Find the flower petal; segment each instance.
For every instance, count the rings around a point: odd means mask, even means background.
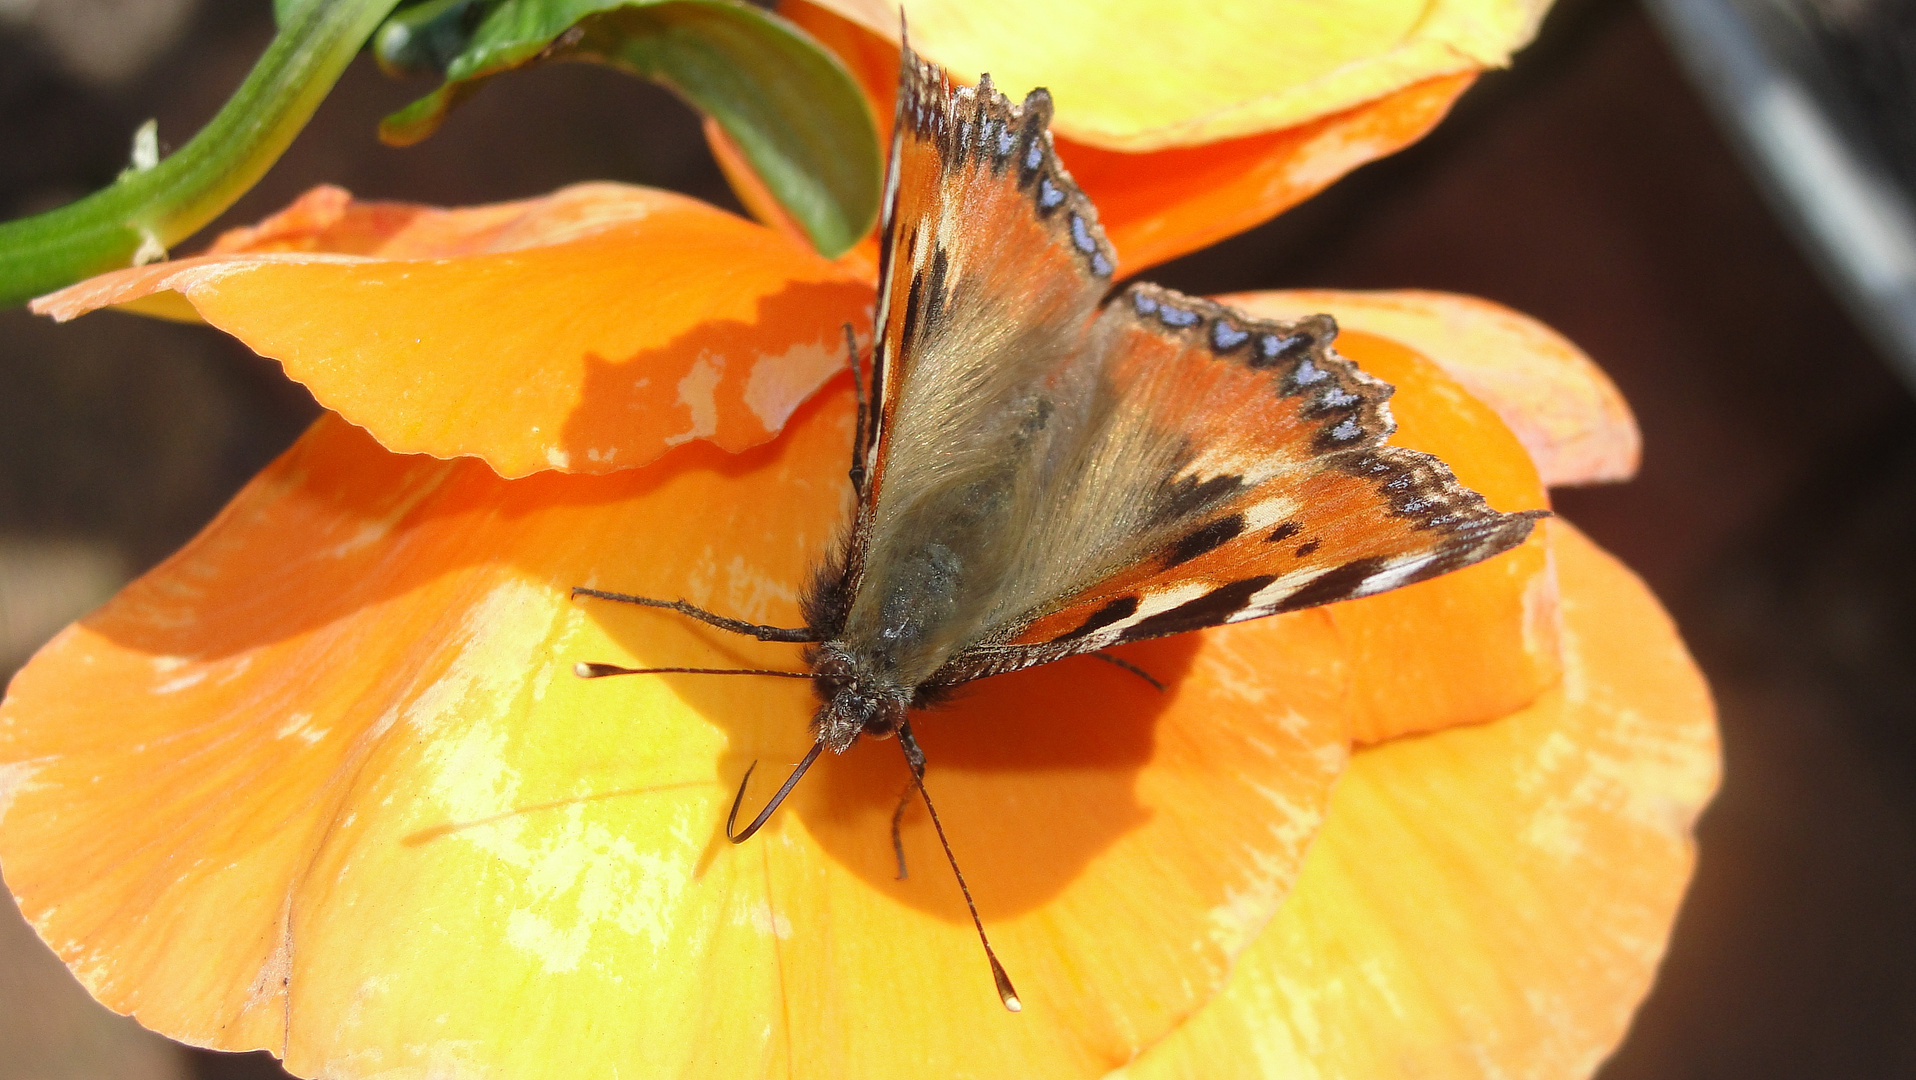
[[[1117,251],[1123,273],[1132,274],[1260,224],[1318,192],[1354,168],[1416,142],[1437,123],[1475,76],[1468,72],[1420,79],[1382,96],[1279,130],[1150,151],[1112,149],[1058,135],[1058,154],[1098,209],[1100,220]],[[892,42],[822,8],[794,1],[781,10],[840,56],[866,90],[882,130],[888,130],[898,75],[898,51]],[[761,221],[773,226],[780,218],[762,184],[738,164],[727,164],[726,172],[743,201]],[[722,164],[729,158],[722,135],[708,127],[707,136]],[[998,88],[1015,98],[1030,87],[997,78]],[[1059,99],[1060,116],[1068,105]]]
[[[1168,4],[1160,0],[1119,0],[1093,6],[1062,0],[1049,3],[916,0],[908,6],[911,45],[969,82],[988,71],[1006,91],[1048,86],[1058,104],[1055,130],[1080,144],[1137,152],[1206,143],[1292,127],[1387,96],[1417,82],[1500,66],[1533,35],[1546,0],[1330,0],[1309,4]],[[811,0],[887,38],[896,40],[899,8],[888,0]]]
[[[680,195],[620,185],[594,184],[564,189],[544,199],[451,211],[404,205],[345,203],[341,193],[317,192],[256,229],[228,235],[212,254],[110,273],[35,301],[35,310],[63,319],[167,290],[183,295],[204,319],[282,363],[320,402],[373,434],[388,449],[447,457],[475,455],[509,478],[545,469],[602,474],[649,462],[676,444],[702,438],[735,452],[771,439],[801,401],[846,365],[843,326],[869,327],[870,285],[790,239]]]
[[[748,813],[810,742],[804,681],[684,675],[575,680],[574,662],[795,668],[796,649],[735,639],[659,610],[567,599],[575,583],[687,598],[742,617],[790,623],[807,561],[832,541],[843,511],[850,396],[842,390],[800,410],[784,439],[741,456],[691,447],[644,471],[503,481],[479,464],[394,455],[332,416],[255,480],[198,540],[42,651],[16,678],[0,711],[0,858],[28,916],[101,1000],[178,1039],[230,1049],[270,1047],[297,1073],[332,1077],[753,1076],[1097,1075],[1129,1059],[1209,998],[1286,892],[1346,755],[1341,647],[1321,611],[1145,644],[1126,655],[1175,687],[1161,695],[1120,669],[1084,657],[982,683],[954,707],[914,720],[932,763],[928,784],[1026,1011],[1006,1016],[923,813],[904,815],[911,877],[896,882],[888,826],[907,774],[894,746],[869,742],[819,765],[763,834],[744,847],[724,844],[719,829],[740,774],[758,759]]]
[[[1425,136],[1475,78],[1469,73],[1440,76],[1414,83],[1383,97],[1288,129],[1200,145],[1140,153],[1104,149],[1059,138],[1058,154],[1096,205],[1124,272],[1132,274],[1262,224],[1317,193],[1353,169],[1394,152]]]
[[[1529,452],[1548,487],[1611,482],[1630,479],[1638,466],[1641,439],[1629,406],[1617,388],[1586,354],[1548,326],[1499,304],[1464,295],[1415,290],[1364,292],[1323,290],[1248,293],[1223,299],[1272,318],[1293,318],[1309,313],[1330,312],[1344,328],[1365,330],[1410,345],[1438,363],[1501,416]]]
[[[1543,535],[1539,531],[1513,551],[1432,580],[1327,608],[1361,675],[1351,684],[1349,705],[1354,739],[1363,743],[1501,717],[1529,704],[1558,681],[1561,671],[1557,637],[1556,584]],[[1434,363],[1400,344],[1362,331],[1343,330],[1336,341],[1339,351],[1399,389],[1390,404],[1399,427],[1390,442],[1434,454],[1449,464],[1461,482],[1484,495],[1493,507],[1508,512],[1547,508],[1548,500],[1526,453],[1500,419]]]
[[[1654,975],[1694,862],[1691,827],[1716,786],[1719,768],[1713,711],[1707,688],[1664,612],[1639,580],[1570,527],[1547,522],[1563,584],[1565,683],[1530,708],[1500,721],[1371,748],[1355,755],[1292,896],[1236,968],[1228,991],[1126,1071],[1130,1079],[1236,1077],[1482,1078],[1486,1076],[1587,1077],[1618,1042]]]

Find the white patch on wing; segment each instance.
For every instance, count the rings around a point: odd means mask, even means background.
[[[1241,534],[1250,535],[1259,533],[1294,517],[1300,508],[1299,500],[1281,495],[1256,503],[1243,510],[1245,526]]]
[[[1143,596],[1138,609],[1132,616],[1114,626],[1129,626],[1155,615],[1178,607],[1187,602],[1200,598],[1212,589],[1212,583],[1204,581],[1194,581]]]
[[[1406,583],[1416,574],[1436,558],[1438,552],[1426,551],[1401,558],[1366,578],[1352,596],[1368,596],[1394,589]]]
[[[1271,612],[1288,597],[1328,572],[1332,568],[1311,566],[1280,577],[1251,596],[1245,607],[1227,621],[1234,622],[1262,616]]]

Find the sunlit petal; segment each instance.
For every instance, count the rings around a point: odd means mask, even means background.
[[[1480,1080],[1485,1076],[1572,1079],[1589,1076],[1618,1041],[1653,977],[1695,859],[1690,827],[1718,781],[1718,756],[1710,695],[1669,620],[1639,580],[1569,527],[1549,522],[1563,589],[1565,673],[1563,686],[1509,719],[1371,747],[1355,755],[1289,901],[1239,963],[1226,993],[1122,1074],[1132,1080],[1328,1077]]]
[[[1416,80],[1375,99],[1349,105],[1287,128],[1151,151],[1112,149],[1057,134],[1058,155],[1099,209],[1100,220],[1119,255],[1122,273],[1132,274],[1258,225],[1323,189],[1350,170],[1416,142],[1438,122],[1475,76],[1467,72]],[[892,41],[825,9],[804,3],[788,3],[782,10],[841,57],[865,89],[882,130],[888,130],[898,75],[898,52]],[[767,225],[782,217],[759,182],[728,149],[721,133],[708,126],[708,139],[723,164],[742,200]],[[1015,99],[1033,86],[996,78],[997,86]]]
[[[784,439],[738,456],[695,445],[646,470],[503,481],[481,464],[396,455],[330,416],[247,488],[198,540],[49,646],[18,675],[0,712],[1,858],[25,912],[98,997],[161,1032],[205,1046],[274,1049],[296,1073],[340,1077],[655,1075],[924,1077],[926,1061],[964,1062],[982,1075],[1094,1076],[1125,1062],[1210,998],[1286,892],[1347,754],[1340,700],[1349,674],[1331,621],[1317,611],[1148,644],[1126,654],[1174,688],[1164,695],[1119,668],[1083,658],[984,682],[952,708],[919,718],[932,793],[1026,1011],[1005,1014],[922,810],[904,815],[910,879],[896,882],[888,826],[907,774],[894,744],[870,742],[818,766],[763,835],[734,848],[719,828],[745,766],[763,762],[746,799],[755,807],[810,741],[804,681],[703,675],[576,680],[574,662],[798,668],[797,648],[740,640],[660,611],[567,598],[575,583],[687,598],[733,615],[790,624],[806,566],[832,538],[844,512],[849,393],[804,406]]]
[[[1531,37],[1548,3],[1543,0],[1322,0],[1310,3],[1167,3],[1162,0],[1122,0],[1092,5],[1065,0],[1014,3],[1001,0],[914,0],[906,5],[912,46],[968,82],[987,72],[1009,92],[1045,85],[1058,103],[1055,131],[1076,142],[1110,149],[1145,151],[1212,142],[1292,127],[1378,99],[1425,80],[1500,66]],[[892,41],[899,32],[898,5],[888,0],[810,0]]]
[[[1543,535],[1537,533],[1513,551],[1432,580],[1327,608],[1360,675],[1350,685],[1350,714],[1355,739],[1375,743],[1406,734],[1498,718],[1529,704],[1560,679],[1555,580]],[[1344,331],[1335,346],[1370,373],[1398,387],[1390,405],[1399,427],[1391,443],[1435,454],[1451,466],[1461,482],[1484,495],[1492,507],[1508,512],[1547,508],[1547,498],[1526,452],[1499,417],[1433,362],[1401,344],[1361,331]]]
[[[1294,318],[1307,313],[1330,312],[1344,328],[1369,331],[1403,343],[1429,356],[1501,416],[1529,452],[1547,486],[1557,486],[1621,481],[1635,474],[1642,442],[1628,404],[1608,377],[1575,345],[1539,321],[1490,301],[1463,295],[1415,290],[1364,292],[1328,290],[1299,290],[1241,294],[1223,299],[1274,318]]]
[[[646,463],[676,445],[697,438],[737,452],[777,434],[794,408],[846,364],[844,325],[867,331],[873,294],[867,280],[818,256],[803,244],[681,195],[620,185],[594,184],[568,188],[540,200],[450,211],[407,205],[353,205],[321,192],[254,230],[229,236],[217,253],[106,274],[36,301],[35,310],[63,319],[167,290],[180,294],[209,322],[284,365],[320,402],[373,434],[388,449],[447,457],[476,455],[508,478],[546,469],[599,474]]]

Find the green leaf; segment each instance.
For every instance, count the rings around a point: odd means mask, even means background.
[[[167,249],[213,220],[261,177],[292,141],[359,49],[394,6],[394,0],[289,0],[282,10],[286,21],[249,76],[210,123],[175,153],[160,161],[150,133],[136,139],[132,165],[112,185],[70,204],[33,217],[0,224],[0,306],[9,306],[102,272],[163,257]]]
[[[668,86],[723,127],[763,182],[824,255],[840,255],[866,234],[877,217],[882,163],[874,124],[861,90],[837,58],[787,21],[736,0],[495,0],[469,30],[453,27],[452,0],[435,0],[404,13],[410,20],[389,53],[383,28],[376,45],[383,65],[409,69],[441,63],[431,49],[409,47],[423,36],[417,27],[440,26],[440,45],[464,35],[460,52],[442,65],[447,81],[437,90],[381,122],[382,140],[406,146],[431,134],[455,106],[495,74],[541,61],[570,60],[607,64]],[[473,7],[458,16],[471,24]]]
[[[400,8],[381,26],[374,39],[374,53],[383,70],[395,77],[425,74],[444,75],[449,66],[465,51],[486,13],[497,0],[426,0]]]

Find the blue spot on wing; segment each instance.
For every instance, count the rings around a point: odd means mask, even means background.
[[[1097,245],[1082,217],[1074,213],[1070,220],[1070,228],[1073,242],[1083,253],[1090,254],[1097,251]]]

